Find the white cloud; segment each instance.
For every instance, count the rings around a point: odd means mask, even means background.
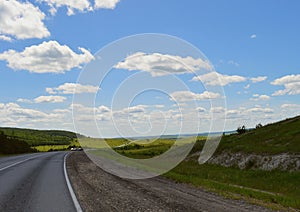
[[[127,118],[129,115],[142,114],[146,111],[144,110],[148,107],[145,105],[137,105],[135,106],[127,107],[120,110],[113,110],[113,113],[114,117],[123,117]]]
[[[250,84],[246,84],[248,85],[244,86],[245,89],[249,89],[250,88]]]
[[[114,68],[121,69],[125,69],[131,71],[137,70],[149,72],[154,77],[158,76],[162,76],[170,74],[175,74],[192,73],[200,69],[212,70],[211,64],[206,60],[202,60],[201,58],[195,59],[191,57],[183,57],[157,53],[149,54],[138,52],[129,56],[123,61],[118,63]]]
[[[200,113],[202,112],[206,112],[207,110],[205,108],[201,107],[197,107],[196,110],[197,111]]]
[[[273,109],[266,107],[265,108],[259,107],[253,107],[255,108],[251,108],[247,110],[247,112],[254,113],[273,113],[274,111]]]
[[[229,110],[226,110],[226,119],[236,119],[241,117],[243,113],[242,110],[243,109],[233,109]]]
[[[59,86],[55,88],[46,88],[46,92],[50,94],[58,94],[56,93],[63,94],[73,94],[90,93],[97,93],[100,88],[97,86],[87,85],[83,85],[76,83],[64,83],[64,84]]]
[[[53,16],[56,12],[58,8],[65,6],[67,7],[67,13],[68,15],[72,15],[74,14],[74,10],[76,10],[80,12],[91,11],[92,9],[92,8],[89,1],[87,0],[81,0],[73,1],[75,0],[70,1],[58,0],[40,0],[40,2],[44,2],[48,4],[51,8],[50,11]]]
[[[34,99],[35,104],[36,103],[60,103],[65,101],[66,99],[66,97],[60,96],[40,96]]]
[[[257,35],[256,34],[253,34],[249,37],[252,39],[258,38],[257,37]]]
[[[32,103],[32,101],[28,99],[19,98],[18,100],[17,98],[17,102],[26,103]]]
[[[300,74],[296,75],[288,75],[277,79],[270,83],[273,85],[281,85],[285,87],[285,89],[276,91],[271,95],[276,96],[284,95],[286,94],[291,95],[295,95],[300,94]]]
[[[300,105],[298,104],[282,104],[281,107],[282,109],[291,110],[298,110],[299,112],[300,108]]]
[[[94,8],[97,9],[101,8],[106,9],[113,9],[115,8],[117,4],[120,0],[95,0],[95,3]]]
[[[223,107],[212,107],[210,110],[210,112],[215,113],[225,113],[226,109]]]
[[[23,52],[18,52],[14,50],[9,50],[4,52],[0,54],[0,60],[6,60],[8,63],[8,67],[9,67],[15,70],[27,70],[34,73],[63,73],[72,69],[73,68],[80,68],[82,64],[87,63],[94,59],[94,58],[89,51],[83,48],[78,48],[83,54],[77,54],[73,51],[66,45],[61,45],[56,41],[47,41],[49,42],[44,42],[38,45],[34,45],[26,48]]]
[[[228,64],[233,65],[237,67],[240,66],[239,63],[236,62],[232,60],[230,60],[229,59]]]
[[[50,36],[50,33],[45,26],[43,22],[45,18],[45,14],[37,7],[36,7],[28,1],[24,2],[13,0],[0,0],[0,34],[2,37],[2,39],[8,40],[12,39],[8,36],[16,37],[17,39],[40,38],[42,38]]]
[[[267,79],[267,76],[259,76],[257,77],[251,78],[249,79],[253,82],[251,83],[256,83],[264,81]]]
[[[10,37],[4,35],[0,35],[0,40],[11,42],[13,39]]]
[[[85,12],[92,11],[98,9],[115,9],[116,5],[121,1],[119,0],[95,0],[94,5],[95,6],[92,6],[90,1],[88,0],[79,0],[75,1],[75,0],[70,1],[58,0],[39,0],[39,2],[44,2],[50,6],[50,10],[49,10],[52,15],[55,15],[57,11],[60,7],[66,7],[67,9],[67,15],[73,15],[78,11],[82,13]]]
[[[249,100],[257,101],[264,100],[262,101],[266,100],[269,100],[270,98],[271,97],[267,95],[263,95],[255,94],[252,96],[254,97]]]
[[[200,94],[189,91],[177,91],[170,94],[171,98],[171,100],[178,102],[182,102],[193,101],[200,100],[215,99],[220,97],[220,95],[221,94],[217,93],[206,91]]]
[[[97,108],[97,112],[102,113],[107,113],[111,111],[109,108],[103,105],[102,105]]]
[[[19,127],[23,127],[41,129],[59,129],[74,130],[72,121],[71,112],[65,109],[56,109],[48,113],[36,109],[24,108],[19,105],[15,103],[8,103],[4,104],[0,103],[0,121],[4,126]]]
[[[215,72],[211,72],[203,75],[193,77],[192,81],[200,81],[205,84],[215,86],[224,86],[232,83],[236,83],[246,81],[246,78],[241,76],[235,75],[230,75],[232,76],[227,75],[223,75],[219,73]]]

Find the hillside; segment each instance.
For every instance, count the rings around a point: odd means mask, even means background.
[[[21,140],[15,139],[17,138],[12,138],[8,136],[3,134],[4,133],[0,131],[0,155],[3,154],[18,154],[22,153],[35,152],[36,150],[31,148],[27,143]]]
[[[241,169],[258,169],[270,171],[270,170],[293,171],[300,171],[300,116],[299,116],[278,122],[266,125],[266,126],[255,129],[249,130],[242,134],[234,134],[223,137],[219,146],[216,152],[208,162],[214,164],[216,164],[227,167],[237,167]]]
[[[9,137],[24,141],[34,148],[34,146],[49,145],[70,145],[77,138],[76,133],[66,131],[54,130],[35,130],[31,129],[9,128],[0,128],[0,132],[3,132],[3,134],[8,136]]]
[[[220,152],[225,150],[229,150],[232,152],[239,152],[264,154],[265,153],[270,154],[287,153],[300,153],[300,116],[295,116],[297,117],[287,119],[282,121],[270,124],[257,129],[253,129],[246,132],[242,134],[233,134],[228,136],[224,136],[219,147],[217,151]]]

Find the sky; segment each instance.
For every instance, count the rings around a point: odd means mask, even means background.
[[[164,134],[192,133],[225,130],[233,130],[242,125],[251,128],[260,123],[264,124],[299,115],[300,103],[300,26],[300,2],[296,0],[283,1],[279,0],[253,1],[191,0],[184,1],[164,0],[143,1],[139,0],[80,0],[76,1],[46,0],[27,1],[7,0],[0,0],[0,126],[42,129],[56,129],[76,131],[86,135],[98,137],[140,136]],[[96,65],[119,59],[115,61],[108,73]],[[102,53],[111,48],[115,48],[108,57]],[[89,71],[95,71],[89,73],[89,79],[80,78]],[[125,39],[127,52],[121,46]],[[162,37],[160,41],[151,40],[156,37]],[[143,37],[143,33],[147,41],[139,42]],[[200,50],[195,52],[191,46]]]

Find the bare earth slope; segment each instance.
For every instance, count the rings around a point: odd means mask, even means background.
[[[269,211],[267,209],[240,201],[230,200],[212,193],[184,184],[180,184],[161,177],[143,180],[129,180],[120,178],[105,172],[90,161],[84,152],[77,152],[70,155],[67,161],[67,168],[69,176],[78,199],[84,211]]]

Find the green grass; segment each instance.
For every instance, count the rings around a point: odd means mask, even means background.
[[[275,207],[281,207],[279,206],[290,207],[300,209],[300,172],[288,172],[274,171],[252,170],[241,170],[237,168],[228,168],[217,165],[207,164],[200,165],[195,161],[185,161],[164,175],[167,177],[173,179],[179,182],[190,183],[196,186],[200,186],[208,189],[217,191],[226,196],[235,196],[231,194],[237,194],[241,197],[248,198],[257,199],[270,206]]]
[[[73,141],[73,140],[77,138],[76,134],[72,132],[55,130],[34,130],[30,129],[10,128],[0,128],[0,131],[4,133],[5,135],[24,141],[30,145],[30,146],[51,145],[70,145]]]
[[[269,207],[273,209],[280,210],[300,209],[300,172],[286,172],[277,170],[269,171],[249,169],[241,170],[236,167],[223,167],[219,165],[209,164],[199,165],[195,157],[190,157],[189,160],[185,160],[172,170],[165,174],[165,176],[179,182],[189,183],[218,193],[231,198],[243,199],[253,203]],[[261,154],[270,154],[268,155],[283,153],[300,154],[300,116],[296,117],[262,127],[257,129],[248,131],[242,135],[235,134],[222,137],[220,144],[215,154],[220,154],[224,151],[239,152]],[[169,149],[172,144],[169,139],[161,139],[154,143],[144,145],[130,144],[125,147],[114,149],[119,153],[132,158],[150,158],[156,156]],[[198,137],[197,141],[189,155],[201,151],[206,140],[204,137]]]
[[[34,130],[30,129],[10,128],[0,128],[0,132],[10,138],[15,139],[26,142],[31,148],[41,152],[56,151],[66,150],[74,146],[79,147],[80,145],[77,140],[77,136],[84,138],[83,136],[76,134],[72,132],[56,130]]]
[[[253,130],[247,131],[246,133],[239,135],[235,134],[228,136],[224,136],[217,150],[217,153],[225,150],[229,150],[233,152],[240,152],[238,151],[249,153],[262,153],[275,154],[288,152],[291,153],[300,153],[300,116],[298,116],[293,118],[282,121],[264,126],[264,127]]]
[[[150,140],[142,140],[128,145],[122,146],[124,147],[115,148],[115,151],[123,155],[128,157],[135,158],[144,159],[153,157],[157,155],[163,154],[165,152],[174,144],[175,140],[169,139],[161,139],[153,140],[155,141],[148,139]]]
[[[288,207],[300,209],[300,172],[285,172],[276,170],[274,171],[252,170],[253,169],[243,170],[233,167],[228,168],[220,166],[220,165],[208,164],[199,165],[197,160],[189,159],[191,160],[185,160],[172,170],[163,175],[178,182],[187,183],[213,191],[230,198],[239,199],[243,199],[249,202],[261,205],[278,210],[287,210]],[[150,158],[160,154],[161,151],[165,151],[169,149],[171,144],[170,140],[161,139],[154,143],[145,145],[141,145],[131,144],[125,148],[120,148],[116,149],[117,152],[131,158]],[[199,138],[190,154],[201,150],[205,141],[203,138]]]

